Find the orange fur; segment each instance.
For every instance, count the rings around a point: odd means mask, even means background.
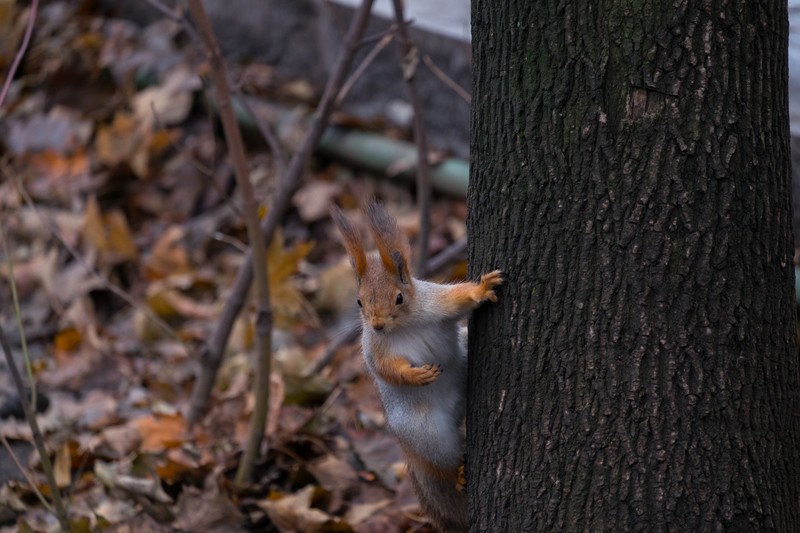
[[[465,313],[476,308],[482,303],[486,301],[497,302],[497,297],[493,289],[502,282],[502,273],[499,271],[494,271],[490,273],[482,275],[479,282],[465,282],[456,284],[449,286],[443,297],[438,303],[442,308],[442,312],[447,315],[457,315]]]
[[[467,531],[468,527],[468,513],[466,493],[459,484],[459,471],[461,467],[454,469],[442,469],[433,464],[425,458],[410,451],[407,446],[402,446],[404,451],[412,484],[423,508],[440,531],[449,533]]]
[[[408,263],[410,255],[410,248],[407,240],[398,227],[395,220],[390,216],[380,204],[372,202],[365,208],[365,213],[370,224],[371,231],[382,262],[387,271],[407,281],[411,278]]]
[[[385,381],[393,385],[404,385],[419,386],[426,385],[434,381],[441,373],[441,369],[436,365],[429,364],[419,367],[412,367],[408,361],[403,357],[386,355],[375,359],[376,371],[379,376]]]
[[[343,237],[345,247],[350,257],[355,271],[358,278],[362,278],[367,268],[367,262],[362,240],[358,231],[346,218],[340,208],[334,205],[330,208],[330,213],[336,225],[339,229]]]

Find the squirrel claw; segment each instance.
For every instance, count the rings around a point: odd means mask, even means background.
[[[498,298],[493,289],[493,288],[502,284],[504,282],[501,270],[495,270],[495,271],[482,275],[479,282],[481,294],[479,301],[484,301],[488,300],[495,303],[498,301]]]
[[[437,379],[442,372],[441,368],[437,365],[427,364],[420,367],[415,368],[415,380],[417,385],[426,385],[431,383]]]

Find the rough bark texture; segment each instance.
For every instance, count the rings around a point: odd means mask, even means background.
[[[472,172],[469,199],[470,261],[472,274],[500,267],[507,273],[499,304],[478,311],[471,326],[467,466],[473,531],[794,531],[800,523],[800,393],[795,349],[786,62],[786,1],[718,0],[695,1],[615,0],[578,2],[473,0],[473,63]]]

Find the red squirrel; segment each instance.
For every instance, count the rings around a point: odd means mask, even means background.
[[[364,210],[378,252],[366,253],[360,233],[335,205],[330,211],[341,233],[358,281],[358,301],[362,322],[362,348],[366,366],[378,389],[385,412],[388,426],[399,442],[406,458],[411,481],[423,509],[435,527],[444,532],[467,531],[469,521],[466,495],[463,484],[464,435],[462,429],[465,413],[467,361],[465,328],[459,328],[458,321],[486,301],[497,302],[497,297],[493,289],[503,282],[501,271],[481,275],[479,282],[440,284],[412,278],[409,270],[410,246],[394,220],[381,205],[372,202]]]

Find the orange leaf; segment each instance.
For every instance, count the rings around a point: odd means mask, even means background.
[[[136,259],[138,255],[137,249],[133,240],[133,236],[124,214],[118,209],[114,209],[105,214],[101,213],[97,199],[92,195],[87,204],[84,219],[83,235],[98,251],[105,255],[107,260],[115,263]]]
[[[132,421],[133,426],[137,428],[142,439],[141,451],[155,453],[179,446],[183,443],[186,437],[187,423],[180,414],[176,415],[150,415],[141,417]]]
[[[58,333],[55,338],[54,343],[56,350],[61,351],[72,351],[80,345],[82,341],[82,335],[76,328],[67,328]]]
[[[102,125],[98,127],[96,141],[97,156],[100,162],[112,166],[126,161],[130,161],[143,144],[143,136],[136,120],[132,115],[124,113],[117,113],[111,125]]]

